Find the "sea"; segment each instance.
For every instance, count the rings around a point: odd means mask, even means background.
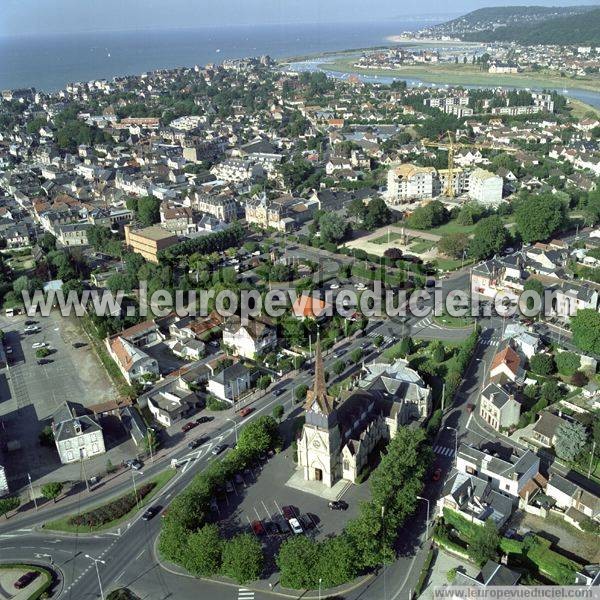
[[[316,23],[276,25],[202,27],[160,31],[148,30],[0,37],[0,89],[31,87],[46,91],[62,90],[67,83],[126,75],[137,75],[154,69],[219,63],[226,59],[242,58],[267,54],[274,58],[305,56],[311,54],[348,49],[372,47],[388,44],[387,37],[422,28],[427,23],[417,20],[411,21],[392,20],[385,22],[369,22],[336,24]]]

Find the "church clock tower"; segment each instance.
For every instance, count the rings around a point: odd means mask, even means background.
[[[336,404],[335,399],[327,394],[324,369],[319,335],[316,342],[315,361],[315,374],[313,390],[308,390],[305,405],[305,422],[301,438],[298,443],[298,464],[303,470],[305,480],[319,481],[330,488],[342,477],[341,460],[341,441],[337,418]]]

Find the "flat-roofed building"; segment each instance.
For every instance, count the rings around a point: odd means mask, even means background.
[[[158,226],[153,226],[142,229],[133,230],[128,224],[125,228],[125,243],[132,251],[141,255],[148,261],[153,263],[158,264],[158,252],[178,242],[178,239],[176,235]]]

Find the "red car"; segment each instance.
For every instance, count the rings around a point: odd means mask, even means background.
[[[251,525],[252,529],[256,536],[261,536],[265,534],[265,529],[261,521],[256,520],[251,523]]]
[[[37,578],[39,574],[38,572],[31,571],[24,574],[13,584],[16,589],[22,589],[28,586],[31,582]]]
[[[433,481],[439,481],[441,478],[442,471],[439,467],[434,470],[434,472],[432,478]]]
[[[248,415],[253,412],[254,408],[250,407],[244,407],[239,411],[239,415],[242,417],[244,417]]]
[[[189,422],[182,427],[182,432],[186,433],[187,432],[191,430],[197,426],[197,423],[195,422]]]
[[[293,506],[283,506],[282,508],[282,512],[285,519],[288,520],[296,517],[296,512]]]

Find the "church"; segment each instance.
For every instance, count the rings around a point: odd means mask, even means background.
[[[401,425],[427,418],[431,412],[432,392],[417,373],[403,360],[398,360],[392,364],[374,363],[365,368],[366,374],[360,381],[357,389],[345,392],[337,399],[327,393],[321,347],[318,339],[315,352],[315,373],[313,390],[308,390],[305,405],[305,422],[298,444],[298,464],[306,481],[320,481],[324,486],[332,487],[342,479],[354,483],[368,462],[371,452],[382,440],[391,440]]]

